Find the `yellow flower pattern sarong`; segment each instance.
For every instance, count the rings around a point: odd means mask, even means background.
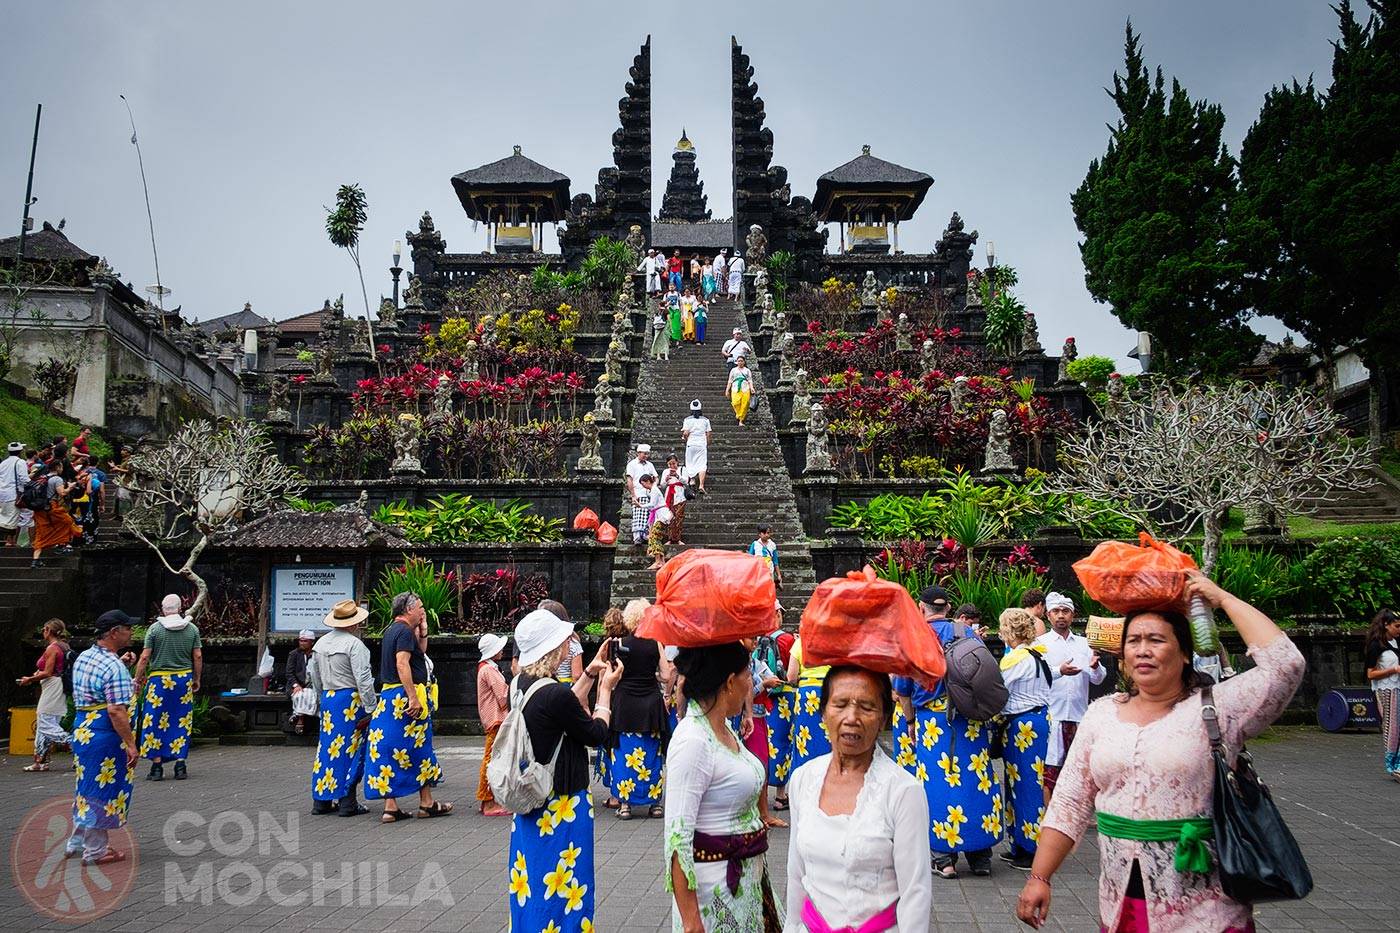
[[[366,715],[361,709],[359,693],[353,687],[322,691],[319,700],[319,742],[312,772],[312,797],[319,801],[336,801],[346,796],[361,778],[363,773],[365,742],[365,731],[355,729],[355,723]]]
[[[514,816],[508,852],[509,864],[508,904],[511,931],[550,931],[554,933],[593,933],[595,889],[594,868],[594,816],[590,795],[585,793],[555,796],[539,809]]]
[[[73,745],[76,784],[73,811],[74,826],[86,828],[109,829],[119,828],[126,823],[132,792],[132,778],[121,739],[113,727],[105,705],[97,708],[80,709],[76,712]]]
[[[164,762],[187,759],[192,731],[194,698],[192,670],[176,671],[156,671],[149,673],[140,708],[140,720],[137,724],[138,746],[141,757]]]
[[[434,786],[441,781],[443,773],[435,754],[433,744],[432,715],[436,709],[436,690],[425,689],[424,685],[416,685],[423,712],[418,719],[412,718],[408,712],[409,700],[402,684],[386,684],[381,692],[368,729],[364,767],[365,796],[369,799],[395,798],[415,794],[424,786]]]

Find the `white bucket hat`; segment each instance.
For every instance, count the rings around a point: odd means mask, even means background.
[[[700,399],[696,398],[691,401],[690,406],[690,410],[694,412],[698,412],[702,410],[702,404]]]
[[[492,633],[482,634],[478,641],[480,660],[489,660],[493,658],[505,647],[508,639],[504,636]]]
[[[649,453],[651,450],[651,445],[644,443],[640,443],[636,445],[636,453]]]
[[[514,629],[514,638],[519,649],[521,666],[528,666],[543,658],[560,646],[574,634],[574,626],[569,622],[560,619],[548,610],[536,609],[525,615]]]

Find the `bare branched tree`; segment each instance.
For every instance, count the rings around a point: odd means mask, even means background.
[[[1203,571],[1211,573],[1219,554],[1225,514],[1230,507],[1259,506],[1285,515],[1310,512],[1340,491],[1365,488],[1375,481],[1369,470],[1372,454],[1369,443],[1350,439],[1341,428],[1339,417],[1321,397],[1305,389],[1289,392],[1274,386],[1239,382],[1226,385],[1159,386],[1118,406],[1118,415],[1087,426],[1081,435],[1060,444],[1060,470],[1047,484],[1058,491],[1084,493],[1104,501],[1104,507],[1141,523],[1146,528],[1185,535],[1200,527],[1203,533]]]
[[[57,264],[24,264],[0,269],[0,378],[6,378],[12,369],[15,349],[24,330],[51,327],[52,321],[39,303],[30,300],[30,293],[45,288],[59,281]]]
[[[243,420],[220,425],[200,420],[187,425],[167,443],[139,450],[130,461],[135,504],[125,518],[125,527],[155,552],[168,571],[194,583],[198,594],[188,613],[192,618],[200,614],[208,595],[207,582],[192,569],[211,540],[247,516],[304,493],[298,475],[282,463],[259,426]],[[166,550],[189,546],[186,558],[177,569],[167,557]]]

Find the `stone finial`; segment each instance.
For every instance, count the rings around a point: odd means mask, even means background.
[[[863,144],[861,148],[862,154],[863,155],[867,156],[871,155],[871,146],[868,144]]]
[[[960,413],[966,408],[970,389],[969,378],[965,375],[958,375],[953,381],[950,391],[950,402],[954,413]]]
[[[379,325],[381,330],[393,330],[397,328],[397,318],[398,310],[392,298],[381,297],[377,317]]]

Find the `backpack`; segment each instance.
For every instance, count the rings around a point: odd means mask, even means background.
[[[24,507],[33,511],[46,511],[50,509],[51,495],[48,481],[49,477],[45,475],[28,481],[20,495],[20,502]]]
[[[562,733],[553,755],[546,764],[535,760],[533,746],[524,717],[525,706],[540,687],[557,682],[551,678],[540,678],[521,696],[518,677],[511,682],[510,708],[498,731],[487,767],[487,782],[497,803],[513,813],[524,814],[542,807],[553,795],[554,769],[563,741]]]
[[[775,638],[771,634],[758,637],[754,653],[756,657],[766,665],[773,674],[781,679],[785,678],[784,668],[781,666],[779,649]]]
[[[987,721],[1002,712],[1008,697],[1008,691],[1003,681],[998,662],[981,640],[955,628],[955,637],[944,646],[946,669],[944,681],[953,709],[964,718],[975,721]]]
[[[72,671],[79,652],[68,646],[63,655],[60,677],[64,694],[71,697],[73,693],[73,686]]]

